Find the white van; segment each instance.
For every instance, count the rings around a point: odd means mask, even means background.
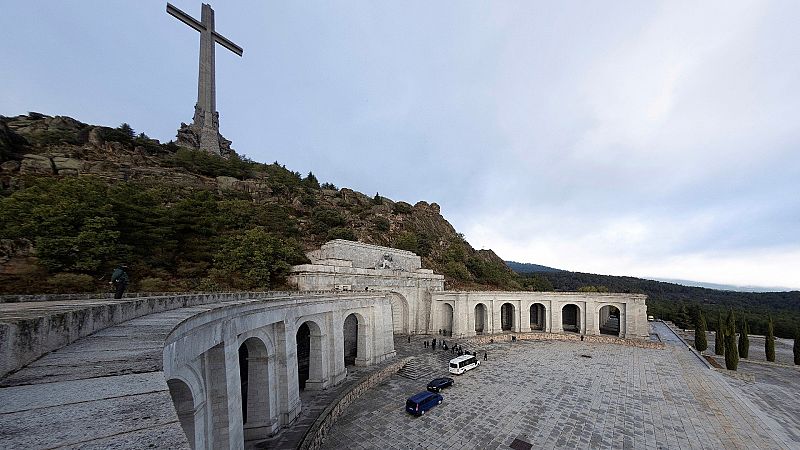
[[[474,356],[470,355],[464,355],[453,359],[449,361],[449,372],[452,374],[462,374],[467,371],[477,367],[480,365],[480,361]]]

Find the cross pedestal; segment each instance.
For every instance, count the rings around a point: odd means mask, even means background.
[[[243,53],[243,49],[215,31],[214,26],[214,12],[209,4],[202,4],[201,21],[198,21],[167,2],[167,12],[191,27],[200,32],[200,47],[198,89],[198,98],[195,108],[193,123],[189,125],[182,123],[178,133],[178,144],[184,146],[203,150],[216,155],[227,155],[231,150],[230,146],[231,142],[225,139],[219,132],[219,114],[216,110],[215,89],[215,44],[219,44],[241,57]]]

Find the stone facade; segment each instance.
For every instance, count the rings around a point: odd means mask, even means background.
[[[308,256],[312,264],[294,266],[288,281],[302,291],[334,290],[353,291],[375,291],[388,292],[392,310],[394,332],[400,333],[419,333],[429,329],[431,293],[444,291],[444,277],[422,268],[419,256],[407,251],[343,240],[335,240],[323,245],[320,250],[309,252]]]
[[[584,335],[595,335],[612,333],[621,338],[644,339],[649,336],[644,295],[564,292],[498,292],[494,291],[464,292],[444,291],[444,277],[422,268],[419,256],[407,251],[343,240],[334,240],[307,254],[312,264],[294,266],[289,280],[302,291],[321,290],[390,291],[394,331],[400,333],[445,333],[460,337],[507,332],[529,332],[533,330],[556,333],[571,331]]]

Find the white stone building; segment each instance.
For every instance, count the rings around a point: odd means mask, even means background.
[[[334,240],[325,244],[318,250],[308,253],[311,264],[295,266],[289,280],[302,291],[331,290],[374,291],[388,292],[392,308],[393,328],[396,333],[440,333],[460,337],[507,332],[572,332],[591,335],[613,334],[623,338],[643,339],[649,336],[644,295],[636,294],[557,292],[500,292],[496,291],[462,292],[444,291],[444,277],[421,267],[420,257],[407,251],[343,240]]]

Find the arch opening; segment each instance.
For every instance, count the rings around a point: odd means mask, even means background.
[[[475,306],[475,330],[476,334],[483,334],[486,330],[486,312],[487,310],[485,304],[480,303]]]
[[[345,366],[355,365],[358,354],[358,346],[359,324],[358,318],[353,312],[346,317],[343,325],[344,339],[344,358]]]
[[[191,448],[195,448],[195,434],[194,411],[194,399],[190,388],[186,383],[179,379],[170,379],[167,382],[171,398],[176,409],[180,424],[189,442]]]
[[[298,384],[300,390],[305,390],[308,384],[313,382],[316,385],[321,385],[323,380],[322,371],[322,333],[319,325],[312,321],[305,321],[298,329],[296,336],[296,349],[298,372]]]
[[[445,335],[452,335],[453,329],[453,308],[450,304],[446,303],[440,303],[440,314],[441,318],[440,327],[444,332]]]
[[[579,318],[580,314],[580,310],[578,306],[573,304],[568,304],[562,307],[562,327],[564,331],[573,332],[579,333],[581,331]]]
[[[239,362],[243,427],[244,441],[249,441],[268,438],[271,432],[270,390],[269,363],[267,347],[259,338],[251,337],[244,341],[239,348]]]
[[[530,308],[530,326],[531,330],[545,331],[546,327],[546,316],[545,318],[546,309],[544,305],[540,303],[533,303]]]
[[[514,305],[510,303],[504,303],[501,307],[501,331],[509,331],[513,330],[514,326]]]
[[[611,335],[619,337],[620,333],[620,310],[616,307],[611,305],[607,305],[600,308],[599,315],[599,329],[601,334]]]

